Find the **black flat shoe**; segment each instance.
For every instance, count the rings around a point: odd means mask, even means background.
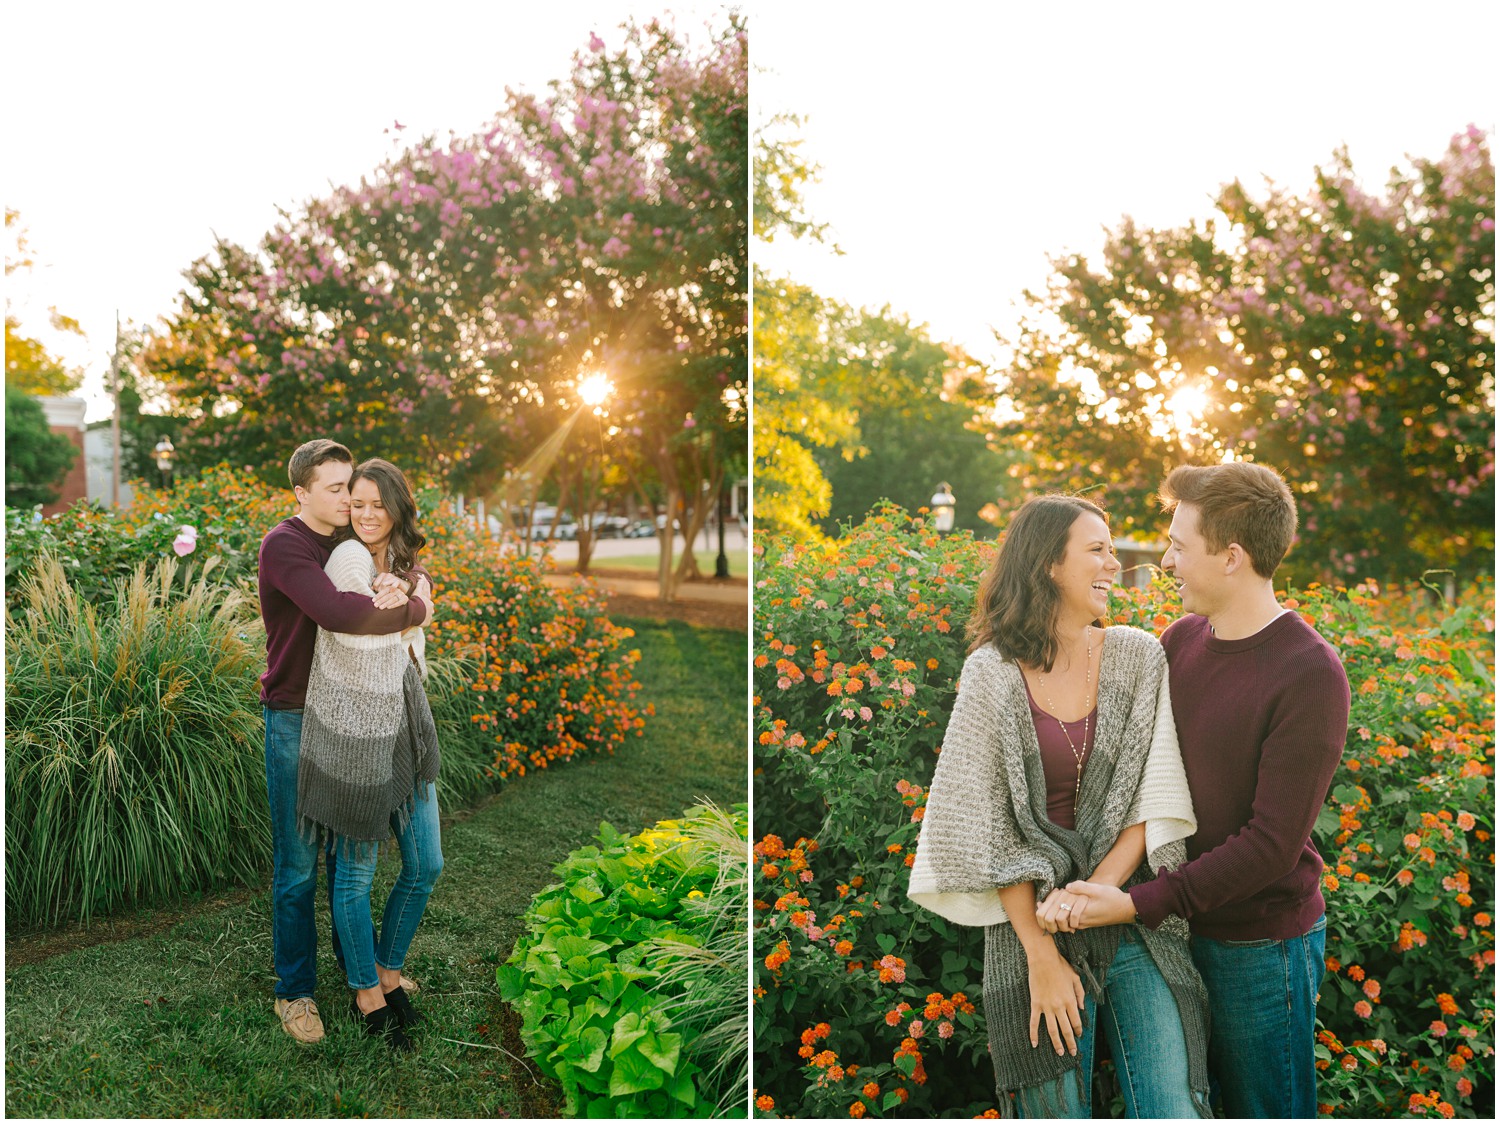
[[[355,1019],[362,1024],[366,1033],[373,1036],[384,1037],[389,1048],[399,1052],[410,1052],[414,1047],[412,1041],[405,1035],[398,1012],[390,1004],[367,1014],[359,1009],[357,999],[352,1001],[351,1008]]]
[[[384,992],[387,1005],[390,1009],[394,1010],[401,1025],[405,1029],[413,1028],[423,1022],[423,1018],[410,1001],[402,988],[399,986],[392,990]]]

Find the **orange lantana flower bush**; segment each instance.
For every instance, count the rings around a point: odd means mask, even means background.
[[[840,540],[815,544],[775,540],[756,545],[754,969],[755,1072],[758,1113],[801,1117],[979,1115],[997,1109],[981,1008],[982,935],[912,906],[904,892],[930,780],[965,655],[964,625],[994,546],[961,534],[940,537],[921,518],[884,506]],[[1317,1052],[1322,1113],[1342,1116],[1475,1115],[1493,1076],[1493,587],[1486,583],[1447,607],[1426,590],[1390,593],[1367,581],[1351,589],[1314,586],[1285,596],[1341,652],[1354,697],[1347,752],[1314,835],[1327,864],[1328,972],[1322,985]],[[1182,612],[1166,583],[1115,591],[1111,621],[1159,633]]]

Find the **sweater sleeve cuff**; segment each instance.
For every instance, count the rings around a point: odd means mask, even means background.
[[[423,625],[426,615],[426,604],[421,598],[413,597],[406,603],[407,617],[407,627],[419,627]]]
[[[1159,874],[1156,879],[1131,887],[1128,891],[1141,922],[1146,928],[1154,930],[1173,912],[1173,897],[1167,879]]]

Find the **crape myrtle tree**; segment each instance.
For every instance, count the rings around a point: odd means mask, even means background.
[[[1494,171],[1487,136],[1473,127],[1454,137],[1443,156],[1394,170],[1382,196],[1361,189],[1346,151],[1339,150],[1304,193],[1273,186],[1256,193],[1237,181],[1220,191],[1215,218],[1168,230],[1140,229],[1127,220],[1109,234],[1101,259],[1058,258],[1046,292],[1028,295],[1030,314],[1016,340],[1007,393],[1019,416],[997,429],[998,440],[1017,442],[1028,453],[1027,490],[1080,489],[1101,483],[1117,529],[1156,532],[1162,524],[1153,495],[1170,466],[1240,458],[1281,469],[1298,496],[1302,526],[1286,572],[1289,579],[1414,578],[1430,567],[1448,567],[1467,577],[1490,570],[1494,544]]]
[[[483,133],[441,144],[428,137],[362,180],[285,217],[254,253],[222,241],[188,272],[189,286],[153,372],[192,416],[178,445],[198,464],[227,459],[279,476],[290,433],[321,433],[434,476],[452,488],[486,494],[499,487],[504,472],[582,408],[576,385],[589,374],[604,373],[613,384],[606,455],[626,457],[653,481],[688,526],[701,526],[724,465],[745,445],[747,169],[746,42],[742,21],[734,19],[699,50],[662,23],[625,27],[613,52],[597,34],[574,57],[571,73],[541,96],[507,90],[506,106]],[[670,522],[663,543],[662,594],[669,597],[683,570],[672,565]]]

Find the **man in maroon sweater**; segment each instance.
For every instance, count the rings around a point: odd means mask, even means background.
[[[1199,830],[1187,842],[1188,862],[1128,891],[1078,881],[1066,889],[1086,899],[1077,927],[1137,921],[1153,929],[1172,913],[1190,922],[1193,956],[1207,986],[1211,1005],[1210,1065],[1227,1116],[1257,1118],[1303,1118],[1317,1115],[1314,1028],[1316,995],[1323,976],[1326,917],[1320,887],[1324,863],[1310,836],[1346,743],[1350,696],[1346,674],[1335,651],[1297,614],[1278,603],[1271,578],[1290,546],[1296,529],[1296,503],[1280,475],[1262,466],[1242,462],[1173,470],[1161,492],[1173,516],[1163,568],[1176,578],[1186,613],[1163,633],[1173,710]]]
[[[374,598],[337,590],[323,570],[336,544],[335,532],[350,523],[348,484],[354,466],[348,448],[324,438],[300,446],[289,460],[289,475],[300,512],[275,526],[264,538],[259,551],[259,596],[267,637],[267,671],[262,677],[267,783],[273,842],[273,946],[277,978],[275,1008],[287,1033],[301,1042],[317,1042],[325,1034],[313,996],[316,982],[316,937],[314,914],[319,846],[305,838],[297,826],[297,789],[303,709],[317,629],[364,635],[388,634],[432,620],[432,596],[425,576],[412,586],[389,574],[377,576]],[[327,864],[330,894],[337,867],[331,852]]]

